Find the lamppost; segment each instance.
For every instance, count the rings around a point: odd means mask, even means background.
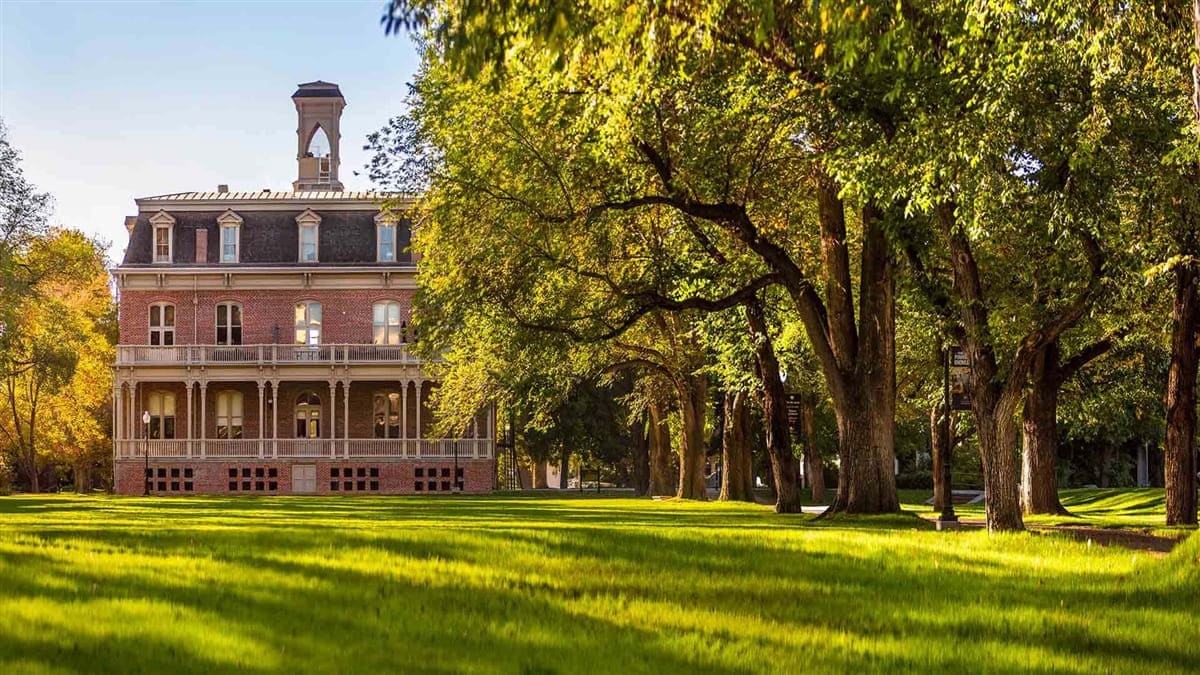
[[[143,411],[142,420],[144,427],[144,496],[149,496],[150,485],[151,479],[149,465],[149,439],[148,435],[151,416],[148,411]]]

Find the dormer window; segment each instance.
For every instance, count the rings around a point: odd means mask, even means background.
[[[152,243],[152,263],[170,263],[173,258],[173,231],[176,220],[164,211],[160,211],[150,218],[153,236]]]
[[[375,219],[377,226],[377,261],[382,262],[392,262],[396,261],[397,237],[397,226],[395,217],[385,212],[381,212]]]
[[[299,228],[299,261],[303,263],[313,263],[318,262],[320,216],[309,209],[295,218]]]
[[[217,219],[219,233],[220,253],[220,263],[235,263],[240,261],[240,230],[244,220],[232,210],[228,210]]]

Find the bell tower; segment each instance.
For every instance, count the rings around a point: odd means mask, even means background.
[[[298,178],[293,184],[294,191],[341,191],[345,188],[338,178],[340,131],[340,118],[346,103],[337,84],[319,81],[301,84],[292,96],[298,115]]]

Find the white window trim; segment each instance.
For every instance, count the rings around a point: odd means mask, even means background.
[[[214,342],[220,345],[218,336],[221,326],[218,314],[218,307],[225,306],[228,308],[236,306],[239,311],[239,318],[242,320],[238,327],[244,332],[244,309],[241,303],[234,301],[221,301],[214,304]],[[229,340],[233,326],[230,312],[227,308],[226,317],[227,323],[226,327],[227,331],[227,340]],[[225,346],[237,346],[243,344],[243,340],[236,343],[230,342]]]
[[[373,392],[371,400],[371,408],[372,438],[379,438],[374,436],[375,407],[377,401],[381,396],[384,400],[385,409],[384,414],[384,434],[383,439],[395,439],[402,438],[404,434],[403,423],[403,399],[398,389],[380,389]],[[389,436],[389,428],[390,398],[393,394],[397,397],[398,415],[396,436]]]
[[[151,226],[151,260],[153,264],[170,264],[173,260],[174,227],[176,223],[176,219],[164,211],[160,210],[148,220]],[[160,229],[167,229],[168,251],[166,259],[160,259],[157,253],[157,234]]]
[[[241,228],[245,220],[232,210],[228,210],[217,218],[218,230],[218,261],[222,264],[230,264],[240,262],[240,238]],[[235,230],[235,248],[233,260],[225,260],[224,255],[224,232],[226,228],[231,228]]]
[[[404,338],[403,331],[401,327],[405,323],[403,319],[402,308],[399,302],[395,300],[381,300],[372,304],[372,344],[389,345],[395,346],[403,343]],[[387,339],[392,331],[392,327],[388,322],[387,308],[391,305],[396,305],[398,318],[399,323],[394,327],[397,332],[397,343],[388,342]],[[384,309],[384,319],[382,324],[385,335],[385,341],[381,343],[375,343],[375,330],[380,324],[376,323],[375,318],[376,308],[382,306]]]
[[[177,406],[178,402],[173,392],[158,390],[154,390],[148,393],[146,403],[146,411],[150,413],[152,422],[157,420],[158,434],[157,440],[167,440],[175,439],[178,433]],[[172,434],[170,439],[166,438],[165,420],[170,417],[173,422]],[[165,412],[166,404],[169,399],[172,412],[169,416]],[[158,412],[153,411],[155,398],[158,400]],[[146,429],[147,435],[150,429]]]
[[[396,215],[386,211],[382,211],[373,218],[376,224],[376,248],[377,262],[397,262],[399,255],[398,237],[399,231],[398,225],[399,221]],[[381,254],[381,244],[382,240],[381,233],[384,228],[392,228],[392,256],[390,260],[385,260]]]
[[[158,347],[173,346],[177,344],[176,339],[177,308],[174,303],[164,301],[162,302],[155,302],[148,305],[147,314],[147,344],[151,345],[153,341],[150,336],[157,330],[160,336]],[[164,324],[166,307],[173,307],[173,317],[174,323],[169,327]],[[156,327],[152,325],[150,317],[154,312],[156,308],[163,308],[159,310],[160,325]],[[168,329],[171,334],[171,345],[165,345],[163,337]]]
[[[310,209],[307,209],[295,218],[298,226],[298,241],[297,260],[302,263],[314,263],[319,262],[320,258],[319,251],[321,217]],[[303,251],[303,236],[302,232],[304,227],[313,227],[315,235],[314,250],[314,260],[308,261],[304,260]]]

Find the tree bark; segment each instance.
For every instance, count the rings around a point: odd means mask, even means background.
[[[863,247],[860,280],[860,315],[853,359],[844,362],[853,366],[844,372],[841,386],[831,390],[839,432],[839,450],[841,461],[838,490],[828,512],[869,513],[887,513],[899,511],[900,506],[895,484],[894,463],[895,392],[895,354],[894,281],[882,213],[871,204],[862,209]]]
[[[722,433],[722,449],[724,470],[722,474],[721,489],[719,497],[720,501],[755,501],[749,474],[751,462],[749,410],[746,405],[746,394],[742,391],[736,392],[726,392],[724,400],[724,421]]]
[[[779,365],[767,327],[761,304],[755,300],[746,304],[746,314],[755,352],[756,372],[762,387],[762,406],[764,413],[765,440],[772,467],[776,499],[775,509],[777,513],[802,513],[802,497],[799,485],[796,459],[792,451],[792,444],[786,409],[786,395],[779,372]]]
[[[680,470],[677,496],[682,499],[708,500],[705,479],[705,414],[707,409],[708,389],[706,377],[702,374],[688,374],[683,377],[678,389],[681,422],[680,439]]]
[[[636,416],[630,427],[630,431],[633,471],[633,485],[636,496],[643,497],[650,494],[650,442],[647,416],[644,412]]]
[[[1195,444],[1197,367],[1197,330],[1200,326],[1200,300],[1197,296],[1197,285],[1200,280],[1200,272],[1191,260],[1197,253],[1196,228],[1188,214],[1184,214],[1178,252],[1186,259],[1175,268],[1175,286],[1172,307],[1171,357],[1166,396],[1166,437],[1164,447],[1164,480],[1166,496],[1166,525],[1197,525],[1197,464]],[[1194,121],[1200,125],[1200,62],[1192,67],[1193,88],[1192,103]],[[1200,53],[1200,0],[1192,0],[1193,36],[1193,58]],[[1200,183],[1200,166],[1192,166],[1192,184]]]
[[[672,451],[670,433],[666,412],[660,404],[652,402],[649,406],[650,421],[648,436],[649,443],[650,483],[649,491],[651,496],[668,496],[675,494],[675,485],[672,477],[671,462]]]
[[[1175,286],[1172,307],[1171,358],[1168,376],[1166,399],[1166,435],[1164,447],[1164,479],[1166,498],[1166,525],[1197,525],[1196,470],[1194,444],[1196,421],[1197,353],[1196,341],[1197,331],[1200,326],[1200,300],[1197,296],[1197,285],[1200,280],[1200,274],[1193,264],[1182,263],[1175,268]],[[1183,245],[1184,253],[1193,254],[1196,248],[1192,236],[1186,236]]]
[[[945,480],[945,461],[949,453],[953,452],[952,428],[948,434],[944,416],[946,414],[944,402],[939,400],[930,410],[931,448],[934,510],[941,511],[952,497],[950,484]]]
[[[548,489],[547,473],[548,463],[546,460],[535,460],[531,462],[531,489],[540,490]]]
[[[1058,442],[1056,417],[1059,385],[1055,378],[1045,372],[1045,365],[1034,367],[1029,388],[1026,392],[1023,411],[1023,442],[1022,453],[1021,498],[1023,513],[1028,515],[1036,514],[1070,515],[1059,500],[1057,486],[1057,464]]]
[[[824,466],[817,447],[815,429],[815,402],[812,397],[806,396],[802,399],[801,421],[804,438],[804,458],[812,500],[817,503],[825,502]]]
[[[569,485],[570,451],[564,443],[561,448],[560,463],[559,488],[563,490],[568,489]]]

